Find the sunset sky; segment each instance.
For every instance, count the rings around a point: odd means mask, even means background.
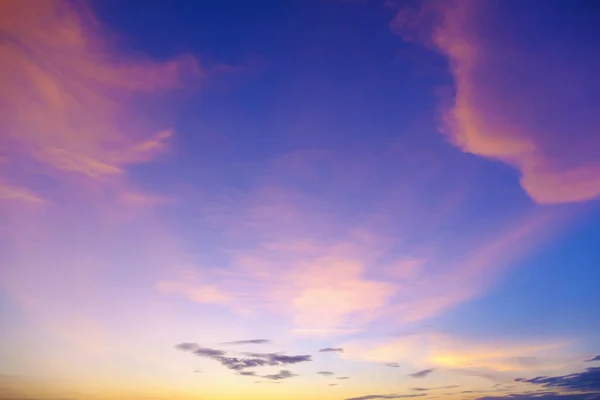
[[[600,398],[600,2],[580,0],[0,0],[0,400],[373,400],[384,399],[589,400]]]

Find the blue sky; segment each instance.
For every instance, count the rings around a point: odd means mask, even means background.
[[[600,353],[600,249],[600,139],[599,23],[597,3],[587,1],[448,0],[192,1],[46,1],[7,1],[0,5],[0,56],[7,61],[0,68],[0,312],[7,329],[0,334],[0,398],[140,399],[275,399],[285,397],[358,400],[403,398],[591,400],[600,394],[600,370],[592,359]]]

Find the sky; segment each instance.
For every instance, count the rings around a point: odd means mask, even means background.
[[[1,0],[0,5],[0,365],[0,400],[180,400],[279,399],[368,400],[405,398],[475,400],[600,400],[600,46],[600,6],[594,0],[213,0],[199,1],[127,0]]]

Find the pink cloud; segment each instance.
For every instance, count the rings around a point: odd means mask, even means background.
[[[503,3],[486,2],[473,0],[443,2],[424,0],[415,9],[402,8],[391,23],[392,30],[406,40],[423,43],[439,51],[448,58],[455,83],[455,98],[444,106],[444,132],[452,143],[466,152],[502,161],[520,171],[520,185],[536,203],[565,203],[596,199],[600,194],[600,143],[597,139],[600,126],[600,117],[593,99],[600,90],[596,76],[598,55],[597,46],[587,46],[584,41],[555,40],[551,35],[545,39],[536,33],[534,23],[511,19],[511,13],[496,7],[502,7]]]
[[[163,63],[142,59],[124,58],[111,52],[110,45],[100,33],[100,28],[90,13],[76,8],[67,1],[51,0],[32,8],[20,1],[5,1],[1,6],[0,29],[7,38],[0,46],[0,55],[5,61],[0,68],[0,98],[3,126],[0,144],[9,151],[6,162],[13,162],[16,157],[26,157],[61,171],[73,172],[94,178],[123,174],[123,168],[130,164],[149,161],[164,150],[171,135],[166,114],[155,109],[153,114],[160,117],[150,121],[149,110],[143,110],[147,117],[141,118],[142,109],[134,107],[135,100],[141,95],[151,98],[154,94],[182,88],[183,80],[194,76],[201,77],[203,73],[196,61],[189,57]]]
[[[388,164],[368,166],[364,181],[338,180],[337,174],[345,174],[344,164],[361,157],[352,154],[346,158],[330,157],[317,163],[319,173],[311,174],[310,185],[320,185],[330,191],[329,180],[340,187],[341,199],[333,191],[318,197],[295,181],[287,181],[287,171],[266,168],[247,191],[231,192],[224,198],[217,194],[214,202],[201,206],[201,213],[219,234],[218,264],[196,264],[197,278],[173,278],[165,279],[185,289],[178,292],[191,300],[190,290],[202,291],[210,285],[229,299],[226,304],[234,311],[246,310],[251,315],[267,314],[287,322],[295,333],[321,336],[346,334],[367,329],[384,331],[431,318],[482,293],[506,267],[556,232],[557,214],[543,210],[521,210],[516,218],[499,223],[490,221],[481,231],[465,226],[465,232],[446,235],[438,229],[464,205],[460,202],[426,203],[418,200],[429,196],[428,185],[421,179],[423,169],[419,169],[398,188],[392,185],[374,191],[371,203],[360,211],[360,217],[344,212],[350,203],[344,196],[350,190],[370,192],[369,184]],[[291,173],[295,174],[302,159],[295,154]],[[420,243],[411,243],[411,237],[424,237]],[[314,167],[311,153],[304,161]],[[273,162],[279,166],[283,157],[277,157]],[[437,196],[446,199],[444,189]],[[445,174],[445,169],[438,169],[436,174]],[[407,186],[414,190],[403,190]]]

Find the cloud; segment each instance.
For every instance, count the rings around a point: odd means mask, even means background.
[[[198,347],[194,350],[193,351],[194,354],[199,356],[203,356],[207,357],[214,358],[220,357],[225,355],[225,351],[215,349]]]
[[[157,289],[162,293],[168,294],[175,293],[183,294],[191,300],[195,302],[207,304],[226,304],[229,300],[229,296],[218,288],[210,285],[197,285],[187,282],[173,282],[165,281],[157,283]]]
[[[395,362],[390,362],[392,363],[387,363],[384,365],[391,367],[397,368],[401,366],[399,364]]]
[[[556,388],[574,391],[579,391],[598,392],[600,395],[600,367],[596,367],[592,368],[588,368],[583,372],[560,376],[549,377],[543,376],[529,379],[519,378],[515,380],[518,382],[528,383],[536,385],[541,385],[547,388]]]
[[[111,47],[91,13],[66,1],[50,0],[32,8],[17,0],[3,1],[1,7],[0,30],[5,38],[0,48],[0,58],[11,61],[0,66],[1,85],[0,90],[0,118],[3,122],[2,147],[10,150],[8,163],[15,162],[20,157],[59,171],[72,173],[95,179],[121,176],[128,165],[147,162],[164,151],[172,134],[167,125],[166,114],[157,107],[152,117],[133,101],[141,95],[160,104],[156,95],[182,89],[186,78],[202,78],[203,72],[194,58],[185,57],[165,62],[156,62],[146,58],[132,58],[110,52]]]
[[[453,144],[465,152],[501,161],[519,171],[521,188],[537,203],[566,203],[597,199],[600,194],[600,142],[596,133],[600,127],[597,98],[600,88],[596,73],[600,51],[595,44],[596,38],[588,33],[592,18],[583,23],[574,10],[564,6],[559,18],[555,13],[547,13],[541,20],[535,8],[519,2],[489,2],[473,0],[426,1],[419,2],[419,7],[401,9],[391,24],[392,30],[406,40],[425,44],[447,57],[454,80],[455,98],[443,100],[444,132]],[[511,34],[506,34],[507,23],[511,25]],[[543,26],[556,26],[551,31]],[[517,22],[512,15],[521,15]]]
[[[389,395],[367,395],[358,397],[350,398],[345,399],[348,400],[366,400],[385,399],[389,399],[410,398],[426,396],[423,394],[391,394]]]
[[[251,340],[247,340],[233,341],[220,343],[223,345],[236,345],[255,344],[267,344],[272,342],[270,340],[262,339],[252,339]]]
[[[332,383],[332,384],[327,385],[329,386],[335,386],[339,385],[337,384]]]
[[[30,203],[46,203],[43,199],[37,196],[30,191],[24,188],[4,185],[0,182],[0,200],[7,200],[19,202]]]
[[[237,375],[248,376],[256,376],[256,372],[252,371],[241,371],[237,373],[239,374]]]
[[[341,377],[334,378],[340,380],[346,380],[351,378],[347,376],[343,376]]]
[[[286,379],[297,376],[297,375],[292,373],[291,371],[285,370],[281,370],[280,372],[276,374],[265,375],[261,376],[266,379],[273,380],[277,380],[275,381]]]
[[[386,363],[396,367],[392,360],[403,358],[408,359],[418,368],[426,367],[454,371],[458,373],[498,378],[499,375],[516,371],[539,370],[555,370],[563,367],[571,344],[570,342],[531,342],[467,340],[439,333],[428,333],[407,335],[383,341],[375,339],[344,343],[345,350],[344,357],[347,358]]]
[[[316,373],[324,376],[329,376],[334,375],[334,373],[329,371],[320,371]]]
[[[324,349],[320,349],[319,352],[336,352],[341,353],[345,350],[342,348],[322,348]]]
[[[184,351],[194,351],[199,348],[199,345],[197,343],[185,342],[183,343],[181,343],[175,346],[177,350],[178,349]]]
[[[586,360],[585,361],[585,362],[589,362],[600,361],[600,355],[598,355],[590,359]]]
[[[267,366],[273,366],[288,365],[303,362],[312,361],[311,355],[304,355],[290,356],[278,353],[242,353],[250,358],[230,357],[226,356],[226,352],[222,350],[202,347],[194,343],[183,343],[175,347],[179,349],[190,352],[197,356],[203,357],[215,360],[230,370],[240,371],[247,368]]]
[[[420,378],[425,377],[434,372],[434,369],[426,369],[407,375],[416,378]]]

